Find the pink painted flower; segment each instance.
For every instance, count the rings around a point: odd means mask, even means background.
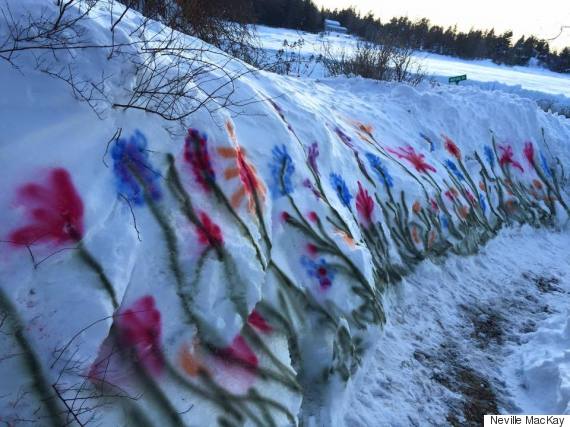
[[[524,155],[528,162],[531,166],[534,164],[534,148],[532,142],[528,141],[525,144],[523,152],[524,152]]]
[[[229,346],[217,351],[215,354],[225,362],[231,364],[236,364],[248,370],[255,371],[259,363],[257,357],[246,341],[241,335],[237,335]]]
[[[261,332],[265,333],[269,333],[273,331],[272,327],[258,311],[254,309],[249,316],[247,320],[249,324],[257,329]]]
[[[368,225],[371,221],[371,219],[374,208],[374,202],[368,191],[364,189],[358,180],[358,190],[356,198],[356,208],[364,222]]]
[[[204,212],[199,212],[199,218],[203,226],[204,227],[197,227],[198,238],[200,243],[214,247],[219,247],[223,245],[223,238],[221,230],[219,226],[213,222],[209,216]]]
[[[425,173],[432,172],[436,172],[436,169],[432,166],[425,162],[425,155],[415,152],[414,148],[410,146],[405,147],[400,147],[397,149],[386,148],[389,152],[395,155],[399,158],[404,158],[413,165],[418,172]]]
[[[150,296],[144,296],[136,301],[128,308],[118,314],[116,318],[117,324],[119,345],[128,350],[132,351],[137,361],[150,373],[154,375],[160,374],[164,367],[164,361],[163,354],[161,350],[161,315],[155,305],[154,297]]]
[[[503,167],[510,165],[515,168],[519,169],[522,172],[524,172],[522,165],[518,162],[513,159],[514,155],[512,146],[508,145],[504,146],[498,146],[501,153],[499,160],[499,164]]]
[[[61,168],[51,170],[44,184],[30,183],[19,188],[17,194],[17,202],[24,207],[27,216],[32,222],[14,231],[9,235],[9,240],[17,245],[28,245],[38,242],[52,243],[58,245],[69,243],[75,243],[81,240],[84,232],[83,219],[83,203],[74,186],[68,172]]]
[[[444,136],[445,141],[444,144],[445,149],[454,157],[458,160],[462,159],[461,158],[461,152],[457,145],[448,137]]]

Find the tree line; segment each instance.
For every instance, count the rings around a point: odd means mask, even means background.
[[[547,41],[533,36],[522,36],[515,41],[512,30],[497,34],[493,29],[484,31],[475,29],[464,32],[458,30],[456,26],[447,28],[433,24],[426,18],[413,21],[405,17],[393,18],[387,22],[382,22],[371,13],[361,15],[354,7],[343,9],[318,9],[312,0],[245,0],[252,8],[253,18],[258,24],[295,29],[310,32],[322,31],[324,18],[338,20],[351,33],[371,42],[378,43],[388,42],[405,48],[409,48],[467,59],[490,59],[497,64],[522,65],[537,64],[561,73],[570,73],[570,48],[566,47],[559,52],[553,50]]]

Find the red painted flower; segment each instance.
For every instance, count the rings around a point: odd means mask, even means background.
[[[437,212],[439,211],[439,207],[435,199],[431,198],[430,201],[431,208],[433,212]]]
[[[285,211],[284,210],[281,214],[281,218],[284,222],[288,222],[289,221],[291,217],[289,213]]]
[[[122,347],[132,350],[138,362],[150,373],[156,375],[161,373],[164,367],[164,361],[160,343],[161,339],[161,315],[155,306],[155,299],[151,296],[145,296],[134,302],[128,309],[123,311],[117,316],[118,336],[119,343]]]
[[[313,222],[317,222],[319,219],[317,213],[313,211],[310,211],[308,215],[308,219]]]
[[[371,219],[374,208],[374,202],[367,190],[364,189],[358,180],[358,190],[356,198],[356,208],[360,215],[363,220],[368,224],[371,222]]]
[[[314,256],[318,254],[318,250],[317,246],[311,243],[308,243],[306,246],[307,252],[312,256]]]
[[[459,148],[457,146],[449,137],[445,136],[444,137],[445,140],[444,145],[445,149],[454,157],[458,160],[462,159],[461,158],[461,152]]]
[[[399,147],[396,151],[395,149],[387,148],[388,151],[393,154],[400,158],[404,158],[412,164],[418,172],[425,173],[430,172],[436,172],[435,168],[425,162],[425,155],[415,152],[414,148],[410,146],[405,147]]]
[[[249,370],[255,370],[258,366],[259,362],[257,357],[246,341],[241,335],[237,335],[232,342],[230,346],[224,348],[217,351],[217,356],[221,358],[226,362],[238,364]]]
[[[524,151],[524,155],[528,162],[531,166],[534,164],[534,148],[532,142],[529,141],[525,143],[523,153]]]
[[[524,172],[522,165],[518,162],[513,159],[514,155],[512,147],[513,146],[508,145],[504,146],[499,146],[501,153],[499,160],[500,166],[504,167],[508,165],[513,165],[511,166],[518,169],[522,172]]]
[[[81,240],[84,232],[83,221],[83,203],[74,186],[68,172],[64,169],[57,168],[50,171],[45,185],[30,183],[19,188],[17,194],[17,202],[25,208],[27,216],[31,219],[31,223],[12,232],[9,237],[10,241],[17,245],[28,245],[38,242],[50,242],[56,244],[75,243]]]
[[[248,317],[247,321],[250,325],[254,327],[260,331],[265,333],[269,333],[273,331],[273,329],[265,319],[258,311],[254,309]]]
[[[223,238],[221,230],[219,226],[213,222],[209,216],[203,212],[199,212],[199,218],[203,226],[204,227],[197,227],[198,238],[200,243],[214,247],[220,247],[223,243]]]
[[[206,191],[210,191],[212,186],[215,181],[215,175],[207,148],[207,136],[194,129],[189,129],[188,134],[185,141],[184,156],[185,161],[190,164],[197,183]]]

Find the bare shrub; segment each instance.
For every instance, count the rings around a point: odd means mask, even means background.
[[[329,75],[334,76],[343,75],[348,77],[359,76],[376,80],[404,82],[414,85],[419,84],[425,77],[425,73],[420,65],[414,57],[411,49],[397,47],[392,43],[387,40],[383,43],[359,42],[353,52],[348,52],[344,49],[334,51],[328,42],[323,43],[322,52],[322,62]]]
[[[87,103],[100,118],[111,107],[117,109],[136,109],[159,115],[166,120],[181,121],[199,109],[206,108],[210,113],[224,107],[233,111],[253,101],[249,99],[238,101],[235,97],[237,79],[254,70],[236,61],[232,56],[203,42],[186,37],[178,31],[165,27],[159,31],[147,31],[150,19],[143,19],[138,28],[132,30],[127,40],[123,35],[119,43],[115,38],[115,30],[129,9],[116,2],[108,3],[111,13],[108,42],[96,42],[87,32],[89,27],[86,23],[99,0],[68,0],[59,2],[57,9],[45,7],[33,11],[19,10],[15,17],[8,3],[0,4],[0,28],[4,29],[0,34],[0,58],[17,67],[33,64],[36,69],[68,84],[76,98]],[[125,86],[120,92],[112,89],[113,85],[107,84],[111,76],[106,74],[104,70],[118,67],[129,70],[129,74],[134,76],[134,84]],[[98,52],[110,65],[102,68],[102,75],[95,75],[82,62],[82,52]]]

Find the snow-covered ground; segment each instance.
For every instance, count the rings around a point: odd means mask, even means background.
[[[506,86],[512,91],[519,89],[538,92],[553,95],[563,95],[562,101],[570,106],[570,75],[557,73],[538,67],[507,66],[494,64],[491,60],[478,60],[472,61],[424,52],[416,52],[415,57],[417,61],[430,76],[443,83],[447,83],[448,77],[466,74],[468,79],[476,84],[483,83],[498,83],[497,87]],[[294,48],[306,57],[312,54],[318,55],[323,52],[323,43],[329,43],[333,52],[344,50],[348,53],[353,50],[358,42],[353,36],[329,34],[322,35],[303,32],[287,29],[258,26],[257,30],[261,41],[264,48],[275,51],[283,48],[284,39],[291,43],[303,38],[304,43],[300,50]],[[324,70],[320,67],[310,67],[311,77],[322,77]],[[484,86],[489,88],[488,84]]]
[[[461,423],[470,396],[463,387],[483,383],[481,405],[500,411],[564,411],[568,404],[565,309],[567,305],[568,183],[560,166],[570,164],[570,120],[539,110],[534,102],[502,91],[486,91],[474,86],[411,86],[353,78],[302,79],[255,71],[192,38],[181,34],[173,45],[167,28],[130,10],[110,32],[123,7],[103,0],[74,28],[72,24],[62,36],[91,47],[51,52],[32,38],[20,53],[0,62],[0,336],[0,421],[12,425],[233,425],[278,426],[390,425],[400,418],[424,423],[438,425],[448,416]],[[11,9],[2,15],[25,25],[35,19],[57,19],[55,4],[26,0],[3,0]],[[180,89],[177,84],[187,68],[199,72]],[[163,115],[193,111],[185,120],[167,120]],[[190,62],[198,47],[207,47],[198,61]],[[93,44],[109,46],[113,40],[121,46],[94,49]],[[81,17],[74,5],[66,13]],[[173,96],[159,96],[171,88]]]
[[[570,328],[570,255],[567,250],[570,244],[568,233],[554,233],[523,228],[504,232],[471,258],[451,257],[440,263],[426,262],[391,295],[385,332],[367,361],[359,378],[353,385],[345,417],[347,426],[371,426],[382,420],[381,425],[399,426],[420,425],[446,425],[454,420],[460,425],[480,425],[480,416],[485,413],[570,414]]]

